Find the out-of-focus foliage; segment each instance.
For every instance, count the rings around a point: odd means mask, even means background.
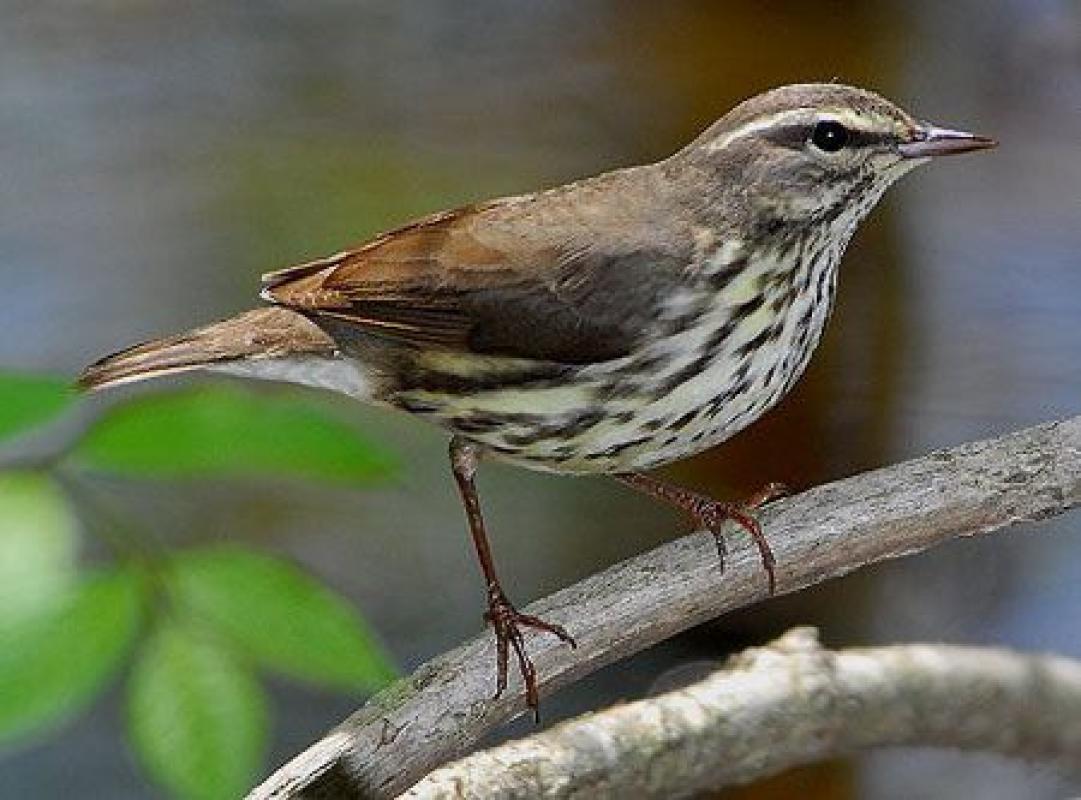
[[[167,477],[178,478],[250,475],[306,477],[328,481],[356,483],[387,477],[393,468],[390,455],[367,440],[355,429],[319,406],[290,393],[263,394],[223,385],[141,397],[107,411],[76,447],[71,457],[76,463],[96,470],[138,477]]]
[[[116,551],[116,565],[79,570],[79,515],[94,509],[74,506],[49,471],[64,470],[64,481],[82,481],[95,470],[134,479],[249,476],[285,476],[366,485],[392,474],[392,458],[326,409],[295,394],[254,393],[233,387],[211,387],[134,399],[109,408],[78,440],[59,442],[37,471],[0,471],[0,745],[14,743],[68,719],[86,707],[135,652],[128,688],[129,736],[137,756],[155,780],[177,797],[199,800],[240,796],[261,768],[269,733],[267,703],[255,670],[261,667],[336,690],[373,691],[394,677],[395,668],[359,613],[343,598],[286,561],[235,545],[170,553],[136,540]],[[0,435],[17,435],[62,410],[69,398],[63,380],[6,374],[1,378]],[[120,540],[111,514],[87,529],[102,531],[108,545]]]
[[[219,628],[261,666],[298,678],[345,689],[372,690],[394,677],[396,672],[379,644],[354,609],[333,592],[290,563],[258,552],[230,546],[184,552],[173,559],[168,575],[176,605]]]
[[[78,541],[78,524],[60,490],[50,478],[39,473],[9,472],[0,474],[0,626],[52,609],[71,587],[75,578]]]
[[[157,780],[180,797],[204,800],[235,798],[245,794],[260,767],[266,745],[268,723],[266,698],[252,670],[206,631],[166,620],[144,645],[134,665],[129,686],[128,712],[130,738],[144,765]]]
[[[84,708],[120,666],[137,630],[141,607],[138,580],[130,570],[118,569],[87,575],[51,608],[7,622],[0,621],[0,743],[23,736],[67,718]]]
[[[45,422],[60,413],[72,402],[74,395],[69,382],[60,378],[0,370],[0,441]]]

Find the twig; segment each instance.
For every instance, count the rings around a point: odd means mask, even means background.
[[[918,551],[957,537],[985,533],[1017,522],[1052,516],[1081,503],[1081,416],[1039,426],[997,439],[971,444],[819,487],[766,508],[760,516],[778,559],[778,592],[793,592],[872,563]],[[521,686],[515,682],[499,700],[492,700],[494,652],[491,636],[485,634],[437,658],[377,696],[318,743],[279,770],[250,794],[249,798],[352,797],[395,797],[437,766],[465,753],[483,734],[525,709]],[[715,544],[708,534],[691,534],[616,566],[529,606],[528,611],[565,626],[579,642],[573,651],[546,637],[530,637],[528,644],[539,672],[542,693],[548,693],[608,664],[728,611],[764,599],[765,581],[756,552],[740,537],[722,579],[717,573]]]
[[[772,775],[790,767],[877,746],[918,745],[991,752],[1057,766],[1063,773],[1081,778],[1081,662],[1053,656],[1031,656],[1000,649],[932,645],[908,645],[832,652],[821,648],[813,628],[793,629],[769,646],[745,652],[724,669],[688,687],[572,720],[539,734],[474,754],[433,772],[403,795],[402,800],[520,799],[589,797],[594,800],[679,798]]]
[[[0,454],[0,471],[17,470],[33,471],[51,468],[83,437],[109,406],[101,401],[92,403],[80,403],[59,417],[16,437],[12,442],[5,442]]]

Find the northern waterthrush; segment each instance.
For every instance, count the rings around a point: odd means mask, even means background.
[[[716,501],[646,476],[641,471],[699,452],[747,427],[784,397],[805,369],[833,306],[838,261],[856,227],[895,179],[932,157],[992,147],[993,140],[921,122],[874,93],[833,83],[784,86],[744,101],[677,153],[659,163],[619,170],[537,193],[480,203],[420,219],[355,248],[264,276],[262,296],[273,305],[180,335],[134,347],[95,363],[80,376],[83,387],[93,388],[198,368],[325,387],[427,419],[451,431],[451,462],[487,587],[488,612],[498,643],[497,694],[505,688],[510,647],[515,651],[530,707],[538,706],[535,673],[524,647],[521,627],[539,628],[574,644],[564,629],[518,612],[507,599],[495,573],[473,480],[480,457],[488,455],[531,468],[566,473],[604,473],[681,509],[718,536],[722,521],[732,517],[753,535],[774,589],[773,556],[754,518],[752,508],[777,494],[772,485],[744,504]]]

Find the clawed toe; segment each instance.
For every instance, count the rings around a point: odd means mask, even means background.
[[[664,482],[640,472],[625,472],[613,476],[620,482],[651,497],[676,507],[691,516],[699,528],[711,531],[715,539],[720,566],[723,572],[727,549],[722,528],[724,521],[732,519],[749,533],[758,548],[763,566],[767,574],[770,595],[775,594],[775,558],[755,516],[755,511],[772,501],[789,493],[788,487],[778,482],[768,484],[741,504],[717,501],[687,489]]]
[[[525,688],[527,706],[533,710],[535,720],[539,723],[539,695],[535,668],[526,650],[522,628],[531,628],[551,634],[574,648],[576,643],[563,627],[543,620],[535,616],[519,612],[501,592],[491,592],[489,599],[489,606],[484,618],[492,625],[497,641],[497,685],[495,697],[499,697],[506,688],[507,682],[510,652],[513,648]]]
[[[745,500],[743,504],[746,508],[754,510],[759,509],[775,500],[788,496],[792,493],[790,487],[781,482],[771,482],[760,489]]]
[[[736,521],[751,537],[759,551],[761,562],[767,575],[769,595],[775,594],[776,586],[775,568],[776,559],[754,512],[769,502],[788,493],[788,488],[778,482],[766,486],[743,503],[733,503],[713,500],[709,498],[700,497],[691,512],[697,523],[703,528],[708,530],[713,534],[717,547],[719,561],[723,572],[727,550],[722,526],[726,520]]]

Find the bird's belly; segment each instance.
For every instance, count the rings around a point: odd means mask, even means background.
[[[580,465],[588,470],[619,471],[648,469],[688,457],[723,442],[753,423],[780,401],[799,377],[806,360],[778,346],[761,350],[750,358],[733,354],[720,354],[714,362],[693,377],[673,388],[668,384],[672,372],[658,376],[653,384],[659,389],[636,407],[633,416],[619,431],[614,428],[591,432],[589,447],[583,449]]]
[[[808,360],[785,340],[759,346],[751,356],[734,349],[719,352],[698,370],[693,356],[658,360],[652,371],[642,373],[632,360],[606,371],[585,369],[552,386],[516,387],[467,395],[427,397],[423,408],[413,403],[409,410],[481,445],[498,458],[532,469],[570,473],[606,473],[646,469],[684,458],[726,440],[759,418],[786,394]]]
[[[648,469],[693,455],[720,443],[749,426],[784,398],[804,371],[816,347],[829,314],[832,296],[827,287],[825,302],[798,302],[782,316],[753,315],[716,346],[709,346],[717,326],[704,323],[704,330],[688,332],[683,338],[662,342],[639,360],[655,365],[649,374],[636,371],[632,362],[624,375],[617,375],[608,388],[610,410],[605,422],[582,436],[569,467],[577,471],[618,471]]]
[[[750,425],[775,406],[786,394],[799,375],[794,361],[786,363],[785,353],[775,351],[758,353],[750,363],[746,359],[720,358],[715,365],[699,374],[686,389],[659,394],[653,401],[642,407],[636,418],[642,429],[652,431],[649,441],[633,453],[633,463],[626,468],[646,469],[691,456],[727,440]]]
[[[397,404],[485,447],[499,458],[534,469],[574,473],[618,472],[651,468],[692,455],[724,441],[748,426],[780,401],[804,371],[829,316],[833,295],[833,259],[813,259],[799,278],[801,290],[780,309],[768,291],[760,298],[751,291],[765,267],[717,295],[693,322],[655,339],[635,354],[619,360],[565,370],[557,376],[525,383],[509,379],[505,385],[473,392],[431,393],[400,398]]]

